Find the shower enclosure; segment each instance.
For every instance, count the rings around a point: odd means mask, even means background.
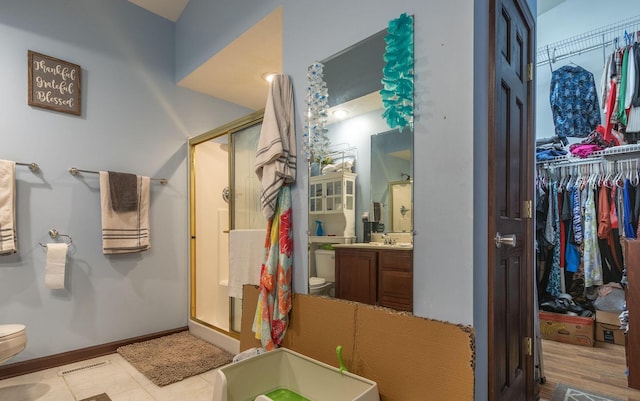
[[[242,300],[229,296],[229,231],[235,229],[266,228],[266,223],[260,211],[260,184],[254,172],[254,162],[263,114],[258,112],[189,140],[190,192],[190,318],[198,323],[235,338],[239,336],[242,306]]]

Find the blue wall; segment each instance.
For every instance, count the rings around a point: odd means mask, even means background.
[[[465,324],[473,324],[474,269],[481,269],[486,260],[474,261],[474,204],[474,140],[483,140],[474,133],[473,115],[474,73],[474,2],[459,0],[443,2],[388,1],[384,0],[323,1],[301,0],[267,0],[249,5],[247,1],[225,2],[224,7],[217,10],[210,0],[191,0],[177,24],[176,37],[178,78],[223,47],[254,23],[279,6],[283,6],[283,72],[293,78],[297,113],[298,149],[302,150],[302,129],[307,67],[315,60],[322,60],[387,27],[388,21],[405,12],[415,17],[415,104],[416,114],[414,143],[416,155],[414,166],[415,237],[414,260],[414,311],[416,315]],[[300,166],[292,195],[295,236],[293,285],[296,292],[306,292],[308,275],[307,248],[308,177],[306,168]],[[199,37],[211,40],[197,47],[192,43]],[[455,171],[455,179],[451,180],[451,174],[443,174],[443,166]],[[299,159],[304,161],[304,154],[299,151]],[[486,42],[475,44],[487,48]],[[476,240],[486,239],[486,233]],[[483,76],[480,85],[487,81]]]
[[[175,83],[174,24],[123,0],[3,0],[0,6],[0,51],[2,58],[0,80],[0,159],[38,163],[43,171],[35,175],[25,167],[17,167],[17,210],[19,254],[0,257],[0,323],[21,323],[27,325],[28,347],[11,362],[39,357],[186,325],[189,317],[186,140],[246,114],[248,110],[178,87]],[[96,175],[73,177],[66,170],[73,166],[91,170],[117,170],[170,179],[168,185],[153,184],[151,192],[151,251],[132,255],[104,256],[101,251],[101,229],[98,180]],[[27,49],[79,64],[82,68],[82,116],[75,116],[27,106]],[[48,290],[44,284],[45,251],[37,242],[52,242],[47,233],[52,227],[72,236],[74,244],[68,257],[66,290]]]

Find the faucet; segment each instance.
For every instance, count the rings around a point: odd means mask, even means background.
[[[384,245],[396,245],[396,239],[391,237],[387,234],[382,234],[383,242],[384,240]]]

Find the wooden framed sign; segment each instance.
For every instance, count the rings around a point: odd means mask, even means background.
[[[76,115],[81,115],[81,66],[28,50],[28,105]]]

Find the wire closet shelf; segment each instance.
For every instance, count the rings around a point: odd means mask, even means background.
[[[541,66],[546,64],[550,65],[558,61],[577,55],[594,50],[603,49],[603,64],[606,59],[606,47],[613,46],[617,40],[620,47],[625,45],[625,32],[630,35],[635,34],[636,38],[640,40],[637,34],[640,30],[640,16],[635,16],[610,25],[606,26],[556,42],[538,47],[536,53],[536,66]]]
[[[550,168],[567,165],[574,165],[591,164],[606,161],[615,161],[633,158],[640,159],[640,144],[631,144],[627,145],[617,146],[594,152],[586,158],[582,158],[568,154],[569,155],[560,156],[547,160],[536,161],[537,168]]]

